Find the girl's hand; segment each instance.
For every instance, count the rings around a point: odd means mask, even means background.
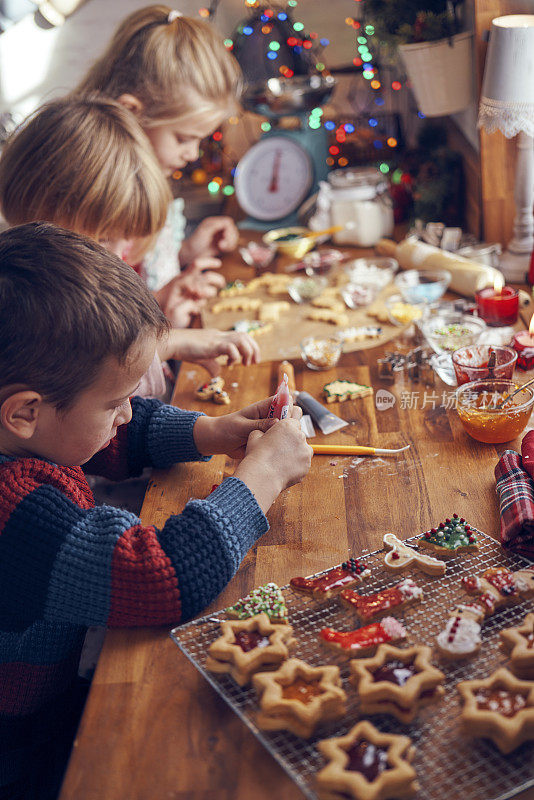
[[[167,336],[158,347],[158,352],[162,360],[172,359],[192,361],[192,362],[213,360],[219,356],[227,356],[227,364],[230,365],[241,362],[247,366],[260,361],[260,351],[256,342],[247,334],[230,331],[225,332],[214,329],[194,329],[192,330],[171,330]],[[216,371],[210,368],[211,374],[217,374],[221,371],[218,363]]]
[[[239,232],[233,220],[229,216],[206,217],[197,227],[191,236],[183,242],[179,256],[180,264],[184,266],[189,265],[194,259],[204,256],[216,256],[220,254],[233,251],[237,246],[239,238]]]
[[[181,273],[180,277],[180,284],[182,289],[186,294],[195,299],[207,299],[216,296],[219,290],[226,285],[226,280],[220,273],[212,271],[221,267],[221,260],[214,258],[204,258],[195,258],[188,268]]]

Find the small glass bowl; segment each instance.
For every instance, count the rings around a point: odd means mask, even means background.
[[[281,253],[296,259],[301,259],[316,245],[316,238],[308,236],[304,238],[302,234],[310,234],[310,229],[303,227],[288,227],[268,231],[262,238],[263,244],[272,245]]]
[[[259,272],[265,270],[272,262],[276,254],[276,247],[251,241],[247,245],[240,248],[239,251],[242,258],[247,265],[253,267]]]
[[[449,285],[452,277],[450,272],[443,270],[428,271],[424,270],[407,270],[396,276],[394,281],[405,302],[414,304],[421,303],[432,303],[437,301],[443,296]]]
[[[534,404],[534,390],[530,387],[526,387],[511,398],[504,408],[500,409],[494,407],[519,387],[514,381],[489,379],[465,383],[456,389],[456,409],[463,427],[470,436],[478,441],[493,444],[508,442],[519,436],[528,424]]]
[[[335,336],[323,338],[309,337],[304,339],[300,344],[302,358],[304,362],[310,369],[318,371],[327,370],[336,366],[342,353],[343,345],[343,341],[341,337]]]
[[[423,317],[423,310],[421,306],[413,304],[406,303],[400,295],[395,295],[388,298],[385,302],[386,309],[390,320],[394,325],[402,326],[409,325],[415,322],[419,322]]]
[[[428,343],[436,353],[451,352],[463,347],[475,344],[486,327],[484,321],[477,317],[450,312],[444,312],[431,316],[421,324],[421,330]]]
[[[378,293],[378,289],[374,286],[362,285],[358,283],[348,283],[341,290],[341,294],[347,307],[353,309],[359,308],[368,305],[374,301]]]
[[[382,257],[357,258],[344,267],[350,283],[375,287],[377,292],[389,284],[392,280],[399,267],[398,262],[392,258]]]
[[[328,280],[322,276],[303,276],[294,279],[288,286],[287,290],[291,298],[297,303],[301,303],[310,301],[319,296],[328,284]]]
[[[479,344],[474,346],[463,347],[453,352],[452,361],[458,385],[477,380],[490,378],[511,379],[517,359],[517,353],[513,348],[506,346],[486,344]],[[489,373],[488,363],[491,353],[495,353],[495,365],[492,370],[493,374]]]

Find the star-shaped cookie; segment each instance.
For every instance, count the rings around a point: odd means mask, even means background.
[[[464,702],[463,708],[460,716],[465,733],[469,736],[490,738],[503,754],[508,754],[524,742],[534,739],[534,682],[520,680],[505,668],[500,668],[486,679],[459,682],[457,688]]]
[[[342,688],[339,668],[333,665],[313,667],[298,658],[291,658],[283,663],[281,667],[274,672],[256,674],[253,678],[253,685],[260,696],[259,701],[261,711],[255,717],[259,728],[266,730],[288,730],[303,738],[311,738],[315,729],[321,722],[341,718],[345,713],[346,694]]]
[[[240,687],[248,684],[253,673],[271,666],[278,666],[288,655],[288,646],[291,642],[292,627],[286,624],[276,624],[271,622],[267,614],[263,613],[242,621],[235,620],[223,621],[220,624],[222,635],[210,645],[206,662],[206,670],[216,673],[229,673]]]
[[[442,685],[445,675],[430,663],[431,648],[424,646],[415,646],[404,649],[385,644],[381,644],[374,657],[350,661],[351,682],[357,689],[360,700],[360,707],[362,714],[390,714],[405,724],[411,723],[421,707],[440,701],[444,693]]]
[[[410,798],[418,791],[415,771],[411,764],[415,751],[408,736],[381,733],[369,722],[365,720],[359,722],[344,736],[324,740],[318,743],[318,749],[329,763],[317,774],[316,780],[319,791],[319,796],[325,800],[337,800],[341,798],[352,798],[352,800],[387,800],[391,798]]]
[[[513,672],[520,678],[526,680],[534,681],[534,613],[528,613],[520,626],[510,628],[503,630],[500,634],[502,646],[510,656],[510,666]]]

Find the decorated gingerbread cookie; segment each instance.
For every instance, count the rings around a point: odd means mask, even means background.
[[[221,297],[230,297],[235,296],[242,295],[250,291],[249,287],[239,280],[228,283],[227,282],[227,286],[220,290],[219,295]]]
[[[473,656],[481,647],[481,626],[473,616],[462,611],[468,607],[457,607],[454,614],[448,618],[445,628],[436,637],[437,650],[447,660],[460,660]]]
[[[213,314],[225,312],[246,311],[257,311],[261,305],[261,300],[257,298],[252,298],[244,296],[239,296],[235,297],[230,297],[220,300],[213,305],[211,310]]]
[[[515,604],[527,597],[532,597],[534,590],[534,570],[529,568],[513,572],[504,567],[489,568],[483,574],[464,577],[461,582],[464,589],[473,599],[456,606],[450,615],[445,627],[437,637],[437,647],[441,654],[448,660],[466,658],[475,654],[481,646],[481,625],[485,619],[500,608]]]
[[[365,564],[356,559],[352,558],[337,567],[332,568],[324,574],[311,578],[295,577],[290,580],[290,585],[294,590],[310,595],[319,600],[328,599],[345,588],[362,582],[370,577],[370,571]]]
[[[444,674],[430,663],[431,649],[423,645],[402,649],[385,644],[378,647],[375,657],[350,661],[351,681],[356,688],[360,699],[360,710],[363,715],[387,713],[406,724],[411,723],[421,707],[438,702],[444,696],[443,682],[445,678]]]
[[[515,674],[520,678],[526,680],[534,681],[534,613],[528,613],[522,624],[518,626],[505,629],[500,634],[502,646],[509,655],[510,659],[510,667]]]
[[[361,595],[350,589],[344,589],[339,596],[343,602],[356,612],[359,617],[364,623],[383,616],[393,609],[398,610],[421,600],[423,595],[422,589],[410,578],[406,578],[395,586],[391,587],[370,595]]]
[[[262,304],[258,311],[258,320],[267,323],[272,323],[278,320],[281,314],[287,312],[290,308],[289,302],[285,301],[279,301],[277,302],[267,302]]]
[[[256,719],[258,726],[264,730],[288,730],[300,737],[307,738],[312,736],[317,726],[322,722],[341,718],[345,713],[346,694],[341,687],[341,678],[338,666],[324,666],[314,667],[294,657],[283,663],[281,667],[274,672],[256,674],[253,678],[253,684],[259,696],[260,711]]]
[[[325,628],[320,631],[320,639],[324,644],[345,655],[359,657],[373,654],[380,644],[395,642],[406,638],[406,630],[400,622],[392,617],[385,617],[379,622],[372,623],[359,629],[346,632]]]
[[[377,326],[361,326],[359,327],[349,327],[339,332],[338,336],[345,342],[350,342],[368,339],[375,339],[381,336],[383,329]]]
[[[306,318],[315,321],[319,321],[338,326],[347,326],[349,323],[349,317],[344,311],[340,311],[324,308],[310,308],[306,314]]]
[[[222,405],[226,405],[230,404],[230,399],[229,395],[225,390],[221,389],[217,389],[213,394],[211,400],[216,404]]]
[[[427,531],[417,540],[418,546],[429,551],[443,559],[451,558],[457,555],[462,555],[478,551],[477,537],[470,525],[466,523],[465,518],[459,518],[458,514],[453,514],[452,518],[448,518],[436,527]]]
[[[472,737],[485,737],[491,739],[503,754],[508,754],[524,742],[534,739],[534,682],[520,680],[505,668],[501,668],[485,679],[460,682],[457,687],[464,703],[461,715],[462,726],[466,735]]]
[[[338,402],[342,402],[348,400],[365,397],[373,394],[373,390],[371,386],[362,385],[346,379],[329,382],[323,388],[323,393],[327,403]]]
[[[223,389],[224,385],[224,378],[217,376],[212,378],[207,382],[198,387],[195,393],[196,397],[201,400],[211,400],[215,392]]]
[[[237,603],[225,609],[228,616],[238,619],[247,619],[262,612],[266,614],[272,622],[288,623],[288,613],[286,603],[283,595],[280,589],[276,583],[271,582],[253,590],[245,597],[237,601]]]
[[[342,301],[334,295],[321,293],[322,294],[312,300],[311,305],[317,308],[329,309],[337,313],[345,313],[345,307]]]
[[[318,742],[318,749],[328,763],[317,775],[316,780],[319,796],[323,800],[339,800],[344,797],[353,800],[387,800],[412,797],[419,789],[416,779],[416,773],[411,764],[416,751],[408,737],[395,734],[380,733],[370,722],[365,720],[357,723],[346,735]]]
[[[389,570],[393,572],[400,572],[410,567],[414,567],[431,576],[441,576],[445,574],[446,570],[446,564],[439,560],[417,550],[407,545],[392,533],[385,533],[383,539],[384,547],[389,551],[384,558],[384,566]]]
[[[254,673],[272,666],[279,666],[282,661],[288,657],[288,647],[291,643],[292,627],[286,624],[276,624],[271,622],[266,614],[262,613],[247,620],[222,621],[220,625],[222,634],[209,648],[205,668],[212,673],[229,673],[239,686],[246,686]]]

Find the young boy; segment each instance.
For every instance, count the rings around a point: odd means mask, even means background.
[[[310,467],[311,451],[298,425],[298,409],[285,421],[266,420],[269,399],[216,419],[164,405],[156,400],[130,399],[153,358],[158,339],[168,326],[154,299],[131,268],[91,240],[46,223],[30,223],[0,234],[0,788],[0,798],[54,797],[54,793],[37,793],[36,782],[43,788],[59,781],[76,719],[76,672],[87,626],[174,625],[199,613],[231,579],[249,548],[269,528],[264,515],[281,490],[301,480]],[[96,507],[84,471],[118,479],[139,473],[146,466],[165,468],[178,461],[201,460],[214,452],[242,458],[233,477],[228,478],[205,500],[191,500],[180,515],[171,516],[161,530],[143,524],[131,513],[107,506]]]

